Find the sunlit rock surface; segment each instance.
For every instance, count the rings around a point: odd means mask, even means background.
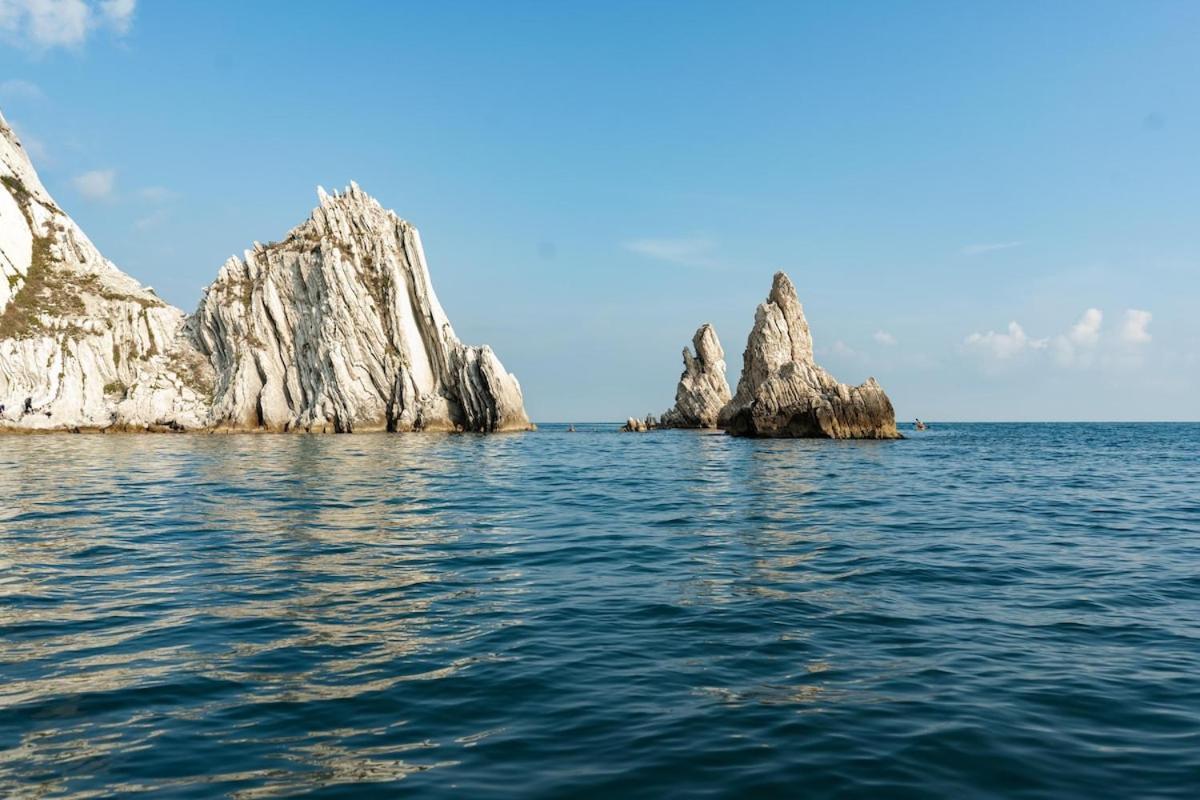
[[[192,358],[196,353],[182,332],[185,315],[110,263],[46,192],[11,127],[0,116],[0,405],[0,429],[40,430],[117,427],[167,429],[192,428],[206,424],[212,371],[206,361]]]
[[[671,428],[717,428],[720,411],[732,399],[727,379],[724,353],[714,327],[706,322],[696,332],[693,337],[694,353],[685,347],[683,351],[684,370],[677,387],[675,406],[662,415],[660,426]]]
[[[488,347],[470,347],[459,342],[434,293],[417,230],[352,185],[344,194],[320,194],[320,206],[281,242],[255,248],[226,263],[190,318],[108,262],[46,192],[12,129],[0,120],[0,430],[261,430],[276,431],[435,430],[504,431],[530,428],[519,384]]]
[[[892,439],[901,438],[896,427],[894,410],[888,397],[872,377],[856,388],[842,384],[814,362],[811,335],[793,284],[782,271],[775,275],[769,298],[756,309],[755,323],[747,342],[742,373],[735,396],[722,410],[718,424],[732,434],[741,436]]]
[[[406,430],[508,431],[530,428],[519,384],[487,346],[473,347],[460,343],[434,293],[418,231],[352,184],[346,192],[330,195],[319,189],[320,204],[310,218],[277,243],[255,246],[240,259],[229,259],[203,297],[190,327],[201,349],[216,368],[214,423],[223,427],[321,431]]]

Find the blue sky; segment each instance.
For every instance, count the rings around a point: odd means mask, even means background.
[[[735,381],[747,332],[777,268],[790,273],[805,305],[821,362],[843,381],[880,380],[902,419],[1200,419],[1200,48],[1200,3],[455,3],[135,2],[131,0],[0,0],[0,107],[22,135],[48,188],[112,260],[188,311],[224,260],[256,241],[277,239],[315,206],[315,186],[340,187],[353,180],[421,229],[439,296],[464,341],[490,344],[522,382],[531,416],[542,421],[613,420],[668,408],[681,367],[680,351],[702,321],[716,325]]]

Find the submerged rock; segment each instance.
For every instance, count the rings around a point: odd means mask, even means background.
[[[811,335],[793,284],[783,272],[777,272],[767,301],[757,307],[754,326],[747,340],[742,373],[735,396],[722,410],[718,424],[732,434],[741,436],[893,439],[901,438],[895,423],[895,413],[889,399],[873,377],[855,388],[842,384],[814,362]]]
[[[191,324],[192,333],[217,370],[213,421],[220,426],[277,430],[444,430],[501,431],[529,429],[519,384],[487,346],[473,347],[460,343],[434,293],[418,231],[352,184],[346,192],[330,195],[319,189],[320,204],[310,218],[277,243],[256,247],[224,264],[216,281],[207,289]]]
[[[46,192],[12,129],[0,119],[0,430],[193,430],[210,428],[333,431],[374,430],[447,430],[498,431],[530,428],[519,384],[488,347],[470,347],[459,342],[433,290],[417,230],[352,185],[345,194],[321,195],[319,208],[280,243],[260,246],[226,263],[190,319],[108,261]]]
[[[679,428],[717,428],[720,411],[731,400],[731,392],[727,381],[724,354],[714,327],[706,322],[697,330],[692,339],[695,355],[686,346],[683,350],[684,369],[677,387],[675,406],[662,415],[660,427]]]

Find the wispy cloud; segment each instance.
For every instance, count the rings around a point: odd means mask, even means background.
[[[160,186],[149,186],[139,189],[137,193],[140,198],[151,203],[164,203],[177,198],[177,193],[170,189]]]
[[[105,200],[111,198],[115,189],[116,171],[111,169],[89,171],[79,175],[72,179],[72,183],[76,190],[84,197],[91,200]]]
[[[0,34],[19,45],[30,46],[36,49],[47,49],[57,47],[77,47],[83,44],[91,33],[105,27],[123,36],[130,30],[136,7],[136,0],[101,0],[97,2],[86,0],[0,0]]]
[[[44,93],[38,85],[30,81],[19,79],[8,79],[0,82],[0,98],[7,99],[18,99],[39,100],[45,97]],[[1,5],[5,0],[0,0]]]
[[[168,219],[169,215],[165,209],[159,209],[135,220],[133,224],[134,229],[140,231],[146,231],[151,229],[157,227]]]
[[[1024,243],[1020,241],[1009,241],[1011,242],[987,243],[981,243],[966,245],[960,251],[962,255],[971,256],[975,256],[997,251],[1009,249],[1021,246]]]
[[[651,258],[683,265],[707,267],[716,266],[710,254],[715,248],[715,242],[704,236],[679,238],[647,238],[623,242],[622,247],[628,251]]]
[[[894,335],[886,331],[878,330],[873,335],[873,339],[879,344],[887,346],[893,346],[897,344],[897,341]]]

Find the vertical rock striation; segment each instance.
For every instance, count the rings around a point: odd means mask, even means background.
[[[459,342],[433,290],[417,230],[352,185],[344,194],[321,195],[319,208],[280,243],[256,247],[225,264],[192,317],[169,305],[103,257],[74,222],[49,197],[11,128],[0,118],[0,402],[0,430],[191,430],[212,428],[279,431],[430,430],[506,431],[530,428],[518,383],[488,347],[470,347]]]
[[[0,406],[0,429],[64,429],[132,426],[170,429],[203,425],[207,417],[206,385],[211,385],[211,367],[198,359],[182,331],[185,316],[104,258],[73,220],[58,207],[41,183],[17,137],[0,116]]]
[[[189,327],[203,353],[210,358],[218,376],[213,411],[215,424],[222,427],[328,431],[407,430],[507,431],[529,429],[519,384],[488,347],[468,347],[459,341],[434,293],[418,231],[352,184],[343,194],[319,192],[320,203],[309,219],[276,244],[256,245],[241,258],[228,260],[204,296]]]
[[[894,410],[888,397],[872,377],[856,388],[842,384],[814,362],[811,335],[793,284],[783,271],[775,274],[770,296],[756,309],[755,322],[747,342],[742,373],[735,396],[721,411],[719,425],[732,434],[741,436],[893,439],[902,438],[896,428]]]
[[[684,369],[677,387],[675,406],[662,415],[659,427],[678,428],[717,428],[720,411],[732,398],[727,380],[724,353],[714,327],[706,322],[695,333],[692,340],[695,355],[686,346],[683,350]]]

